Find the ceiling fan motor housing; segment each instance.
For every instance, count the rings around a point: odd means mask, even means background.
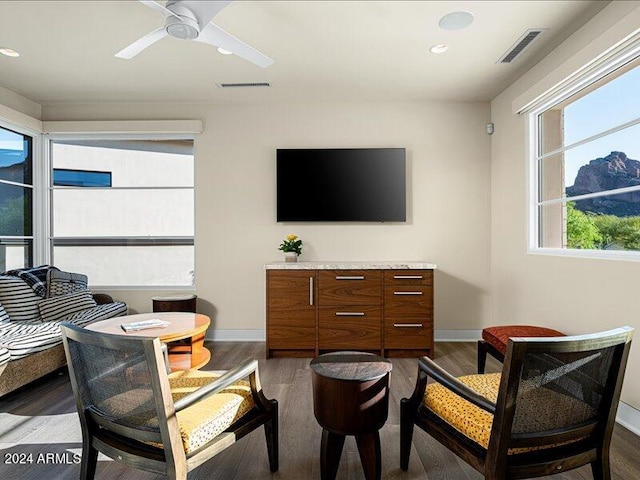
[[[166,8],[176,15],[168,15],[165,22],[165,29],[168,34],[179,39],[192,40],[198,37],[200,33],[200,28],[197,20],[194,14],[187,8],[181,5],[180,2],[168,2]]]

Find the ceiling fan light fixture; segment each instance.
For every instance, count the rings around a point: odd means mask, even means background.
[[[444,53],[448,51],[450,47],[446,44],[438,44],[431,47],[430,48],[430,52],[434,54],[440,54]]]
[[[169,35],[179,39],[188,40],[192,40],[198,37],[200,33],[200,29],[197,21],[195,17],[191,18],[193,15],[189,12],[182,12],[181,16],[170,16],[166,18],[165,30]]]
[[[232,55],[232,52],[225,49],[221,47],[218,47],[218,52],[223,55]]]
[[[6,56],[15,58],[20,56],[19,52],[10,48],[5,47],[1,47],[3,48],[0,48],[0,53]]]
[[[447,14],[440,19],[439,23],[439,27],[444,30],[448,30],[450,31],[463,29],[469,26],[474,20],[474,14],[468,11],[455,11]]]

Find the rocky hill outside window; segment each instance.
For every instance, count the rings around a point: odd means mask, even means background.
[[[534,113],[536,136],[536,164],[537,248],[569,251],[624,252],[640,252],[640,59],[636,58],[561,102],[539,113]]]

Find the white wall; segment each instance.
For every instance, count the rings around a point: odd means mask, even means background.
[[[490,170],[490,141],[484,130],[489,118],[489,105],[485,103],[436,103],[322,104],[263,106],[95,105],[42,107],[45,120],[177,119],[196,118],[204,120],[204,133],[196,137],[196,290],[200,300],[200,309],[211,316],[215,330],[263,330],[265,317],[263,264],[283,258],[277,247],[287,233],[297,233],[304,241],[302,260],[424,260],[440,265],[436,277],[435,321],[437,329],[475,329],[488,323]],[[401,224],[277,224],[275,220],[275,150],[280,147],[406,147],[408,159],[408,222]],[[150,298],[156,291],[113,292],[114,297],[127,301],[136,311],[150,311]]]
[[[41,106],[37,103],[10,90],[4,87],[0,86],[0,107],[11,109],[31,117],[34,119],[41,119]],[[3,111],[0,108],[0,113]]]
[[[640,327],[638,316],[638,280],[640,276],[640,262],[631,262],[553,257],[527,254],[527,137],[525,117],[512,113],[513,102],[520,103],[527,97],[533,98],[638,28],[640,24],[640,2],[613,2],[523,77],[492,102],[492,120],[496,126],[496,133],[492,136],[491,198],[491,322],[495,324],[541,324],[573,334],[599,331],[624,325]],[[636,344],[631,351],[622,400],[636,408],[640,408],[640,384],[635,380],[640,372],[640,348]]]

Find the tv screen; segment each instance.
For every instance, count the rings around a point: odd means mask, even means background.
[[[406,187],[405,148],[400,148],[370,149],[277,149],[277,221],[325,221],[406,222]]]

